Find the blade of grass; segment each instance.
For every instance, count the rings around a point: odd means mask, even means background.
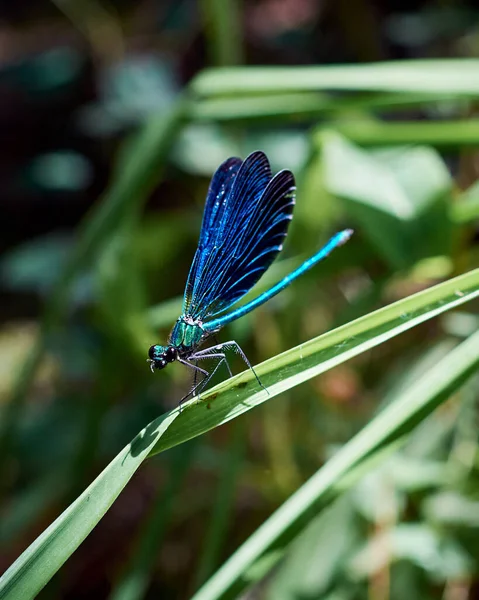
[[[239,98],[233,97],[215,97],[197,101],[191,105],[191,119],[199,122],[224,121],[246,121],[250,124],[272,119],[283,122],[287,119],[297,122],[304,121],[309,122],[327,114],[336,114],[346,110],[361,109],[380,111],[418,106],[436,103],[440,101],[454,101],[454,97],[450,94],[405,93],[399,92],[393,93],[349,95],[341,98],[334,94],[326,94],[308,91],[244,96]]]
[[[267,92],[329,90],[345,90],[422,93],[433,94],[452,94],[456,97],[461,97],[479,94],[479,59],[444,59],[442,60],[411,60],[353,65],[292,67],[245,67],[208,69],[199,74],[192,82],[190,90],[201,96],[226,95],[241,95]]]
[[[262,363],[256,369],[269,393],[258,388],[255,378],[248,371],[219,384],[203,395],[200,401],[194,399],[184,404],[181,411],[177,408],[153,421],[121,452],[87,489],[17,560],[0,579],[0,598],[11,600],[19,598],[26,600],[34,597],[74,551],[105,513],[145,458],[199,435],[234,418],[278,394],[299,384],[369,349],[374,347],[423,322],[479,296],[479,268],[468,273],[406,298],[327,333]]]
[[[419,122],[402,121],[398,122],[384,122],[371,120],[353,121],[341,121],[334,124],[335,129],[351,141],[363,146],[398,145],[419,144],[445,147],[476,146],[479,141],[479,119],[474,119],[445,121]],[[322,132],[320,129],[317,135],[316,142],[321,146]]]
[[[178,410],[161,417],[156,421],[156,435],[147,437],[141,432],[133,442],[122,450],[95,481],[62,514],[59,518],[36,539],[0,580],[0,598],[33,599],[46,583],[84,539],[109,508],[121,491],[126,483],[133,475],[148,454],[150,448],[179,415]]]
[[[155,454],[228,421],[281,393],[298,385],[364,352],[429,319],[479,296],[479,268],[408,297],[337,328],[255,366],[255,370],[270,394],[259,390],[254,375],[247,371],[219,384],[201,396],[202,403],[191,401],[185,405],[184,413],[190,412],[196,416],[182,422],[181,432],[176,426],[170,427],[153,450]]]
[[[422,377],[401,394],[381,413],[347,444],[322,468],[272,515],[235,553],[195,595],[193,600],[212,600],[220,598],[235,598],[247,586],[263,577],[281,557],[286,546],[303,531],[306,525],[318,516],[318,512],[333,500],[344,487],[344,482],[347,477],[349,486],[356,478],[351,476],[356,468],[364,474],[363,464],[368,461],[371,466],[378,463],[372,459],[379,452],[385,458],[387,446],[396,449],[399,444],[405,441],[408,433],[452,394],[477,370],[479,363],[479,331],[449,353]]]

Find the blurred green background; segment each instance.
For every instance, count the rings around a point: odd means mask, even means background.
[[[291,270],[337,230],[352,226],[357,233],[346,246],[264,306],[221,331],[220,340],[236,339],[254,364],[371,311],[478,265],[479,146],[479,12],[474,2],[374,0],[149,0],[129,1],[24,0],[2,5],[0,27],[0,283],[0,421],[1,559],[2,572],[61,513],[148,422],[176,405],[190,385],[189,374],[177,364],[153,376],[145,362],[149,345],[164,342],[181,308],[181,296],[198,237],[205,195],[212,172],[226,157],[263,149],[275,170],[290,168],[297,177],[297,206],[284,253],[257,286],[261,290]],[[286,393],[234,421],[146,461],[92,533],[38,596],[45,599],[182,599],[190,596],[270,515],[375,414],[474,331],[478,324],[477,301],[426,323]],[[470,599],[478,597],[479,525],[478,376],[474,376],[434,414],[423,421],[401,449],[351,487],[292,543],[285,558],[245,597],[267,599]],[[232,358],[236,373],[244,367]]]

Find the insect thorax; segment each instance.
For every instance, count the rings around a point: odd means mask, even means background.
[[[181,349],[185,350],[197,347],[206,336],[206,332],[204,330],[200,321],[195,321],[190,317],[182,315],[175,324],[169,336],[169,344]]]

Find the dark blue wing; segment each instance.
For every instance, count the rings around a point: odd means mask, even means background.
[[[204,212],[198,247],[191,266],[184,294],[183,313],[186,314],[190,304],[194,286],[198,271],[203,269],[203,263],[206,256],[204,250],[208,245],[210,238],[214,233],[222,217],[226,204],[226,200],[230,192],[234,179],[240,168],[243,161],[240,158],[232,157],[222,163],[213,176],[209,188],[206,199]]]
[[[199,244],[189,276],[185,294],[184,313],[195,319],[203,320],[228,308],[249,291],[271,264],[282,247],[294,206],[294,177],[290,171],[282,171],[272,178],[268,159],[263,152],[254,152],[239,166],[236,158],[231,168],[235,170],[235,175],[229,180],[229,186],[218,205],[214,216],[210,205],[214,204],[209,193]],[[217,172],[213,179],[210,190],[216,187]]]

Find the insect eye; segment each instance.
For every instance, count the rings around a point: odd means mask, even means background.
[[[165,352],[164,357],[167,362],[171,362],[177,359],[177,350],[173,346],[169,346]]]
[[[154,360],[158,360],[163,352],[163,347],[158,345],[152,345],[149,349],[148,354],[150,359]]]

